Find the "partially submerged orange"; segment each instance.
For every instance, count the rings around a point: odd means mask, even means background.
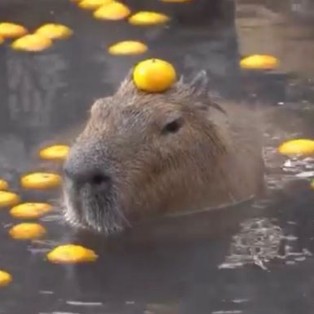
[[[273,56],[269,55],[255,54],[242,59],[240,63],[241,68],[245,69],[264,70],[272,70],[278,67],[279,62],[278,59]]]
[[[153,25],[165,23],[169,21],[170,17],[164,14],[156,12],[150,11],[140,11],[131,16],[128,20],[130,24],[135,25],[142,26],[149,25]]]
[[[36,172],[23,176],[21,179],[21,183],[22,187],[29,189],[45,189],[54,188],[60,186],[62,180],[61,176],[55,173],[41,172]]]
[[[16,194],[12,192],[6,191],[0,191],[0,207],[14,206],[20,202],[20,197]]]
[[[26,51],[31,52],[37,52],[42,51],[48,48],[52,45],[52,41],[48,37],[38,34],[34,33],[36,34],[29,34],[19,38],[12,43],[11,47],[16,50]]]
[[[13,217],[21,219],[34,219],[39,218],[44,215],[48,213],[53,209],[52,205],[48,204],[49,203],[33,202],[25,202],[27,203],[22,203],[13,207],[10,211],[10,213]]]
[[[0,287],[4,287],[11,283],[12,279],[11,273],[10,275],[8,272],[1,270],[0,271]]]
[[[114,0],[82,0],[84,1],[80,1],[78,5],[80,8],[88,10],[95,10],[102,6],[107,4],[113,1]]]
[[[52,40],[61,39],[65,39],[69,37],[73,34],[73,31],[68,27],[64,25],[60,24],[57,24],[49,23],[43,25],[36,30],[35,33],[46,37]]]
[[[108,52],[111,54],[116,55],[131,55],[140,54],[146,52],[148,48],[147,47],[144,43],[137,41],[127,40],[129,41],[123,41],[112,45],[108,48]]]
[[[7,181],[3,179],[0,179],[0,190],[7,190],[9,186]]]
[[[0,36],[4,38],[16,38],[24,35],[28,33],[28,30],[22,25],[14,23],[6,22],[2,22],[4,23],[0,23]]]
[[[107,20],[120,20],[124,19],[128,16],[129,16],[131,12],[130,10],[127,6],[122,3],[115,1],[113,1],[100,7],[93,14],[96,19]]]
[[[62,245],[55,248],[47,254],[47,257],[50,262],[57,263],[63,263],[67,264],[72,263],[78,263],[91,262],[95,261],[98,257],[94,251],[92,250],[79,245],[69,244],[65,244],[67,245]]]
[[[44,148],[39,151],[39,155],[41,159],[50,160],[64,160],[67,156],[69,152],[69,148],[70,149],[68,145],[64,145],[58,144],[60,145],[54,145],[47,147]]]
[[[41,225],[37,223],[21,223],[12,227],[9,231],[10,236],[14,239],[19,240],[26,240],[37,239],[43,237],[46,233],[46,229]]]
[[[291,156],[293,155],[306,156],[314,155],[314,140],[308,139],[293,139],[295,140],[290,140],[283,143],[278,147],[278,152],[281,154]]]

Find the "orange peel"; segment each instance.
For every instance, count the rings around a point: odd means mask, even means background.
[[[0,190],[7,190],[9,186],[8,182],[6,180],[2,179],[0,179]]]
[[[39,155],[41,159],[48,160],[65,160],[69,152],[70,147],[67,145],[53,145],[44,148],[39,151]]]
[[[308,139],[293,139],[295,140],[290,140],[283,143],[278,147],[278,152],[283,155],[287,155],[290,156],[294,155],[303,156],[309,156],[314,155],[314,140]]]
[[[61,39],[66,39],[70,37],[73,33],[73,31],[68,27],[64,25],[60,24],[58,24],[48,23],[41,26],[35,31],[35,34],[38,34],[46,37],[52,40]]]
[[[39,218],[53,210],[53,206],[47,203],[35,202],[25,202],[27,203],[22,203],[13,207],[10,211],[11,216],[21,219],[34,219]]]
[[[162,92],[170,88],[174,83],[176,79],[176,72],[174,67],[169,62],[159,59],[148,59],[138,63],[135,67],[133,73],[133,78],[134,82],[138,89],[148,92]]]
[[[22,177],[20,181],[22,186],[23,187],[29,189],[43,189],[54,188],[60,186],[62,180],[61,176],[55,173],[41,172],[33,172]]]
[[[94,11],[93,15],[96,19],[105,20],[121,20],[126,18],[130,15],[131,11],[130,10],[127,6],[122,3],[115,1],[113,1],[109,3],[100,7],[95,11]]]
[[[8,285],[12,282],[12,278],[11,274],[8,273],[8,272],[1,270],[0,271],[0,287],[4,287]]]
[[[137,41],[127,40],[129,41],[122,41],[112,45],[108,48],[108,52],[113,55],[132,55],[145,53],[148,49],[147,47],[144,43]]]
[[[46,233],[46,229],[41,225],[37,223],[20,223],[10,228],[9,233],[12,238],[18,240],[26,240],[37,239],[43,237]]]
[[[17,39],[11,44],[11,47],[15,50],[25,51],[32,52],[37,52],[42,51],[49,48],[52,44],[52,40],[47,37],[39,34],[34,33],[36,34],[28,34]]]
[[[82,0],[84,1],[80,1],[78,5],[80,8],[88,10],[95,10],[102,6],[108,4],[114,0]]]
[[[273,56],[269,55],[255,54],[244,58],[240,61],[240,67],[244,69],[265,70],[272,70],[278,67],[279,62],[277,58]]]
[[[55,248],[47,254],[47,258],[50,262],[57,263],[65,264],[78,263],[91,262],[95,261],[98,257],[96,253],[92,250],[79,245],[69,244],[64,244],[66,245],[62,245]]]
[[[15,38],[26,35],[28,32],[28,31],[23,25],[7,22],[4,22],[0,23],[0,36],[4,38]]]
[[[152,25],[162,24],[168,22],[170,19],[170,17],[164,14],[156,12],[150,11],[140,11],[129,17],[128,22],[133,25],[141,26]]]
[[[15,193],[7,191],[0,191],[0,207],[14,206],[20,202],[20,197]]]

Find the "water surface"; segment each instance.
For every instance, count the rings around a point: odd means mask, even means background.
[[[190,4],[167,5],[157,1],[125,1],[133,10],[156,9],[171,15],[174,21],[168,26],[143,28],[133,27],[124,22],[102,22],[93,20],[90,14],[79,9],[69,1],[9,0],[0,2],[0,20],[22,23],[31,29],[48,22],[62,22],[74,29],[74,36],[68,40],[59,42],[45,52],[32,54],[14,52],[8,45],[0,45],[0,148],[0,175],[9,181],[13,189],[22,195],[24,200],[45,200],[58,204],[59,193],[26,192],[19,188],[19,177],[26,172],[41,170],[60,170],[58,165],[40,161],[36,154],[40,146],[59,141],[69,144],[88,116],[88,111],[94,100],[112,93],[134,63],[147,57],[161,57],[173,62],[179,71],[188,76],[204,68],[209,72],[214,95],[236,102],[245,100],[257,105],[278,107],[278,116],[274,119],[287,127],[286,138],[297,136],[313,136],[314,72],[314,5],[309,1],[277,1],[275,5],[270,1],[238,1],[236,6],[232,1],[196,1]],[[312,178],[313,160],[289,161],[277,159],[269,164],[274,171],[269,177],[269,187],[279,187],[287,179],[302,179],[283,192],[279,201],[249,205],[242,210],[213,215],[213,229],[209,237],[187,241],[171,241],[155,244],[130,245],[121,243],[108,244],[98,237],[76,232],[59,221],[58,210],[41,221],[48,229],[48,236],[41,241],[19,242],[10,239],[7,233],[8,228],[18,221],[11,218],[6,209],[0,212],[0,230],[1,244],[0,267],[13,274],[14,279],[11,285],[0,290],[0,313],[10,314],[25,313],[68,313],[91,314],[153,313],[164,314],[187,313],[270,313],[312,313],[314,309],[313,241],[314,237],[313,193],[304,177]],[[75,241],[95,249],[101,257],[92,265],[70,266],[52,265],[45,260],[45,253],[56,245]],[[277,71],[266,73],[243,73],[238,64],[240,57],[253,53],[269,53],[278,57],[282,63]],[[105,52],[109,44],[125,39],[142,39],[152,48],[145,55],[133,57],[112,57]],[[279,140],[269,135],[269,144],[265,152],[271,157]]]

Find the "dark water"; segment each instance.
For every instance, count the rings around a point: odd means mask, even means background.
[[[14,52],[6,45],[0,45],[0,176],[8,180],[13,190],[23,196],[23,200],[44,200],[58,203],[59,193],[26,192],[19,188],[19,177],[26,172],[42,170],[60,170],[58,165],[40,161],[36,154],[40,146],[58,142],[69,143],[88,115],[89,107],[96,98],[108,95],[117,87],[131,65],[139,60],[153,56],[164,58],[174,63],[180,73],[191,75],[203,68],[210,73],[213,93],[235,101],[245,100],[263,106],[278,106],[278,120],[290,130],[282,137],[313,136],[314,74],[314,3],[310,1],[266,1],[262,2],[238,1],[237,6],[231,1],[196,1],[190,4],[169,5],[154,1],[126,1],[133,10],[154,9],[170,14],[174,19],[168,27],[133,27],[124,22],[102,22],[93,20],[90,14],[75,7],[70,1],[54,0],[1,0],[0,5],[0,20],[22,23],[31,29],[48,22],[62,22],[74,30],[74,36],[68,40],[58,42],[46,52],[31,54]],[[299,180],[288,189],[283,190],[277,202],[246,205],[243,215],[243,210],[213,214],[211,234],[207,238],[141,244],[107,243],[94,236],[76,233],[61,222],[57,211],[41,220],[49,232],[45,240],[22,243],[10,239],[7,233],[9,227],[18,221],[11,218],[5,209],[0,212],[0,268],[10,272],[14,279],[11,285],[0,290],[0,313],[10,314],[25,313],[76,313],[83,314],[146,313],[170,314],[179,313],[270,313],[314,313],[314,290],[313,253],[314,225],[313,194],[306,179],[312,177],[313,160],[307,159],[297,162],[282,160],[270,163],[276,171],[269,178],[269,187],[278,187],[286,178]],[[67,242],[82,243],[96,250],[100,257],[95,264],[76,266],[53,265],[45,260],[45,253],[55,246]],[[260,74],[244,73],[238,67],[239,57],[256,52],[275,54],[282,62],[278,71]],[[111,57],[106,52],[107,45],[125,39],[143,39],[151,49],[144,55],[133,57]],[[271,156],[279,140],[273,137],[265,151]]]

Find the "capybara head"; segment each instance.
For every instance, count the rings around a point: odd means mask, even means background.
[[[206,72],[201,72],[188,84],[181,79],[171,89],[164,93],[151,94],[140,91],[135,87],[130,73],[113,96],[97,100],[92,106],[87,124],[72,146],[68,157],[64,165],[64,193],[65,215],[68,220],[78,225],[109,235],[122,231],[136,222],[162,214],[197,209],[205,206],[218,205],[224,202],[231,202],[247,196],[252,192],[252,182],[246,182],[246,172],[235,179],[235,173],[230,170],[237,166],[237,159],[232,158],[235,152],[226,127],[212,120],[211,116],[226,114],[223,109],[208,98]]]

